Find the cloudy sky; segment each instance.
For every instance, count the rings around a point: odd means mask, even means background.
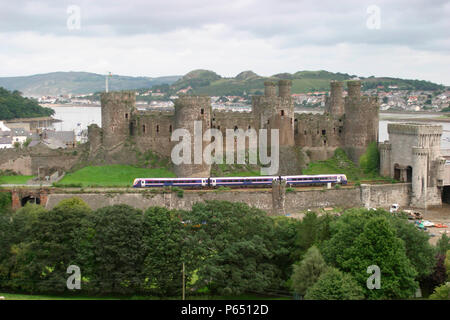
[[[181,75],[195,69],[210,69],[223,76],[233,76],[244,70],[252,70],[262,76],[302,70],[323,70],[368,76],[387,76],[428,80],[450,86],[450,1],[440,0],[339,0],[219,0],[131,0],[123,1],[107,0],[5,1],[0,2],[0,76],[13,76],[60,71],[82,71],[139,76]]]

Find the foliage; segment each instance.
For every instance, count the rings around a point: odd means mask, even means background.
[[[16,118],[28,118],[46,116],[50,116],[54,114],[54,110],[50,108],[46,108],[42,107],[34,100],[27,98],[22,97],[21,93],[17,90],[13,91],[9,91],[0,86],[0,120],[8,120]]]
[[[445,255],[443,255],[439,253],[437,253],[435,257],[435,265],[432,273],[421,281],[421,285],[422,291],[428,292],[432,292],[436,287],[446,282],[447,277],[446,273],[445,262]]]
[[[318,279],[313,286],[308,289],[306,294],[305,299],[310,300],[360,300],[364,298],[363,290],[351,276],[340,271],[334,268],[330,268],[327,272],[323,273]]]
[[[379,167],[380,157],[377,145],[377,142],[371,142],[367,148],[366,152],[360,157],[359,161],[360,167],[363,171],[365,174],[374,175],[374,176],[378,175]]]
[[[200,287],[206,285],[210,288],[211,292],[228,295],[236,295],[249,291],[260,292],[274,286],[279,286],[281,281],[278,277],[279,272],[277,267],[271,262],[276,246],[276,241],[273,230],[273,222],[264,212],[241,203],[234,203],[218,201],[208,201],[204,203],[197,203],[193,206],[192,211],[186,213],[182,218],[191,222],[190,228],[191,234],[186,241],[198,247],[199,253],[198,281],[195,283]]]
[[[447,281],[450,281],[450,251],[449,249],[446,253],[446,257],[444,263],[446,269],[447,277]]]
[[[9,211],[11,207],[11,193],[9,192],[0,192],[0,214],[3,212]]]
[[[406,226],[408,223],[406,219],[391,214],[383,210],[349,209],[331,226],[332,236],[330,240],[326,241],[322,247],[322,252],[326,261],[343,271],[351,273],[361,286],[365,286],[367,278],[366,268],[371,265],[377,265],[381,268],[382,289],[366,291],[365,295],[371,298],[409,298],[414,292],[417,287],[416,279],[420,275],[424,276],[430,273],[434,265],[434,254],[427,241],[418,230],[412,229]]]
[[[327,266],[321,254],[316,246],[311,246],[313,247],[309,248],[304,257],[300,262],[300,263],[293,266],[292,283],[292,289],[297,293],[304,296],[309,288],[316,283],[318,279],[323,273],[327,271]]]
[[[361,168],[355,165],[348,157],[343,149],[336,149],[333,157],[329,159],[324,161],[320,161],[310,162],[307,168],[303,169],[302,173],[310,175],[321,174],[326,174],[335,173],[346,174],[348,181],[356,181],[366,179],[383,179],[375,172],[371,172],[367,173]]]
[[[303,256],[308,249],[314,245],[320,245],[323,241],[328,240],[331,236],[330,224],[334,220],[334,216],[327,214],[323,215],[319,217],[315,212],[308,211],[298,225],[297,230],[296,245],[293,251],[297,260]]]
[[[438,241],[436,246],[438,253],[443,254],[441,255],[446,255],[446,253],[449,249],[450,251],[450,237],[449,237],[445,234],[444,233]]]
[[[432,295],[430,295],[429,299],[432,300],[450,300],[450,283],[446,283],[436,288]]]
[[[93,269],[91,277],[92,287],[102,293],[117,293],[121,294],[137,292],[143,282],[144,276],[142,269],[145,253],[143,240],[144,236],[143,223],[142,224],[143,216],[141,211],[126,205],[115,205],[97,210],[93,218],[93,223],[94,233],[92,238],[93,262]]]
[[[183,261],[184,263],[196,258],[191,256],[191,250],[187,250],[185,241],[186,233],[185,228],[181,228],[180,220],[176,211],[170,211],[165,208],[157,207],[152,207],[145,211],[143,221],[144,225],[143,244],[146,255],[143,264],[143,272],[145,276],[144,288],[158,295],[172,296],[179,295],[181,290],[182,276],[181,270]],[[187,271],[187,282],[188,282],[194,269],[190,268]]]

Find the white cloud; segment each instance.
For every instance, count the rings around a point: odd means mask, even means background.
[[[442,72],[450,63],[449,19],[450,5],[445,1],[401,1],[393,3],[385,0],[375,1],[283,1],[255,0],[218,2],[202,0],[184,1],[130,1],[126,3],[103,1],[47,1],[0,4],[0,67],[1,77],[70,70],[103,73],[110,71],[116,74],[153,76],[183,74],[197,68],[211,69],[224,76],[233,76],[244,70],[252,70],[259,74],[270,75],[275,73],[322,69],[366,76],[374,75],[423,79],[450,85],[450,72]],[[73,4],[81,6],[82,30],[66,30],[67,6]],[[367,30],[365,22],[367,17],[366,8],[370,4],[380,5],[382,22],[380,30]]]

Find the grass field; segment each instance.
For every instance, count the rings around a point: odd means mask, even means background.
[[[57,183],[56,186],[67,187],[123,187],[132,186],[133,180],[137,178],[153,177],[157,178],[168,177],[175,177],[174,173],[165,168],[150,169],[148,168],[142,168],[126,165],[108,165],[106,166],[89,166],[81,169],[73,173],[66,174],[64,178]]]
[[[16,175],[14,176],[0,176],[0,184],[26,184],[28,180],[29,180],[35,177],[33,176]]]
[[[365,174],[361,168],[357,166],[342,153],[338,153],[333,157],[325,161],[321,161],[311,162],[306,169],[303,170],[303,174],[307,175],[326,174],[334,173],[345,174],[349,182],[356,182],[362,180],[384,180],[389,179],[378,175],[370,174]]]

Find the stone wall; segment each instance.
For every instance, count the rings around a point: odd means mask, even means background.
[[[340,207],[344,208],[355,207],[378,207],[389,208],[392,203],[398,203],[402,206],[409,206],[411,184],[389,184],[387,185],[363,185],[359,188],[321,189],[313,189],[298,190],[294,192],[286,192],[278,188],[262,190],[246,189],[223,191],[207,191],[185,190],[183,197],[179,197],[176,193],[156,194],[148,192],[137,191],[120,193],[120,192],[86,193],[50,193],[47,197],[46,208],[51,209],[62,200],[72,197],[79,197],[83,200],[94,210],[105,206],[117,204],[127,204],[136,208],[145,209],[151,206],[164,206],[171,209],[190,209],[194,203],[209,200],[215,200],[241,202],[265,211],[269,214],[295,213],[309,209],[328,207]]]

